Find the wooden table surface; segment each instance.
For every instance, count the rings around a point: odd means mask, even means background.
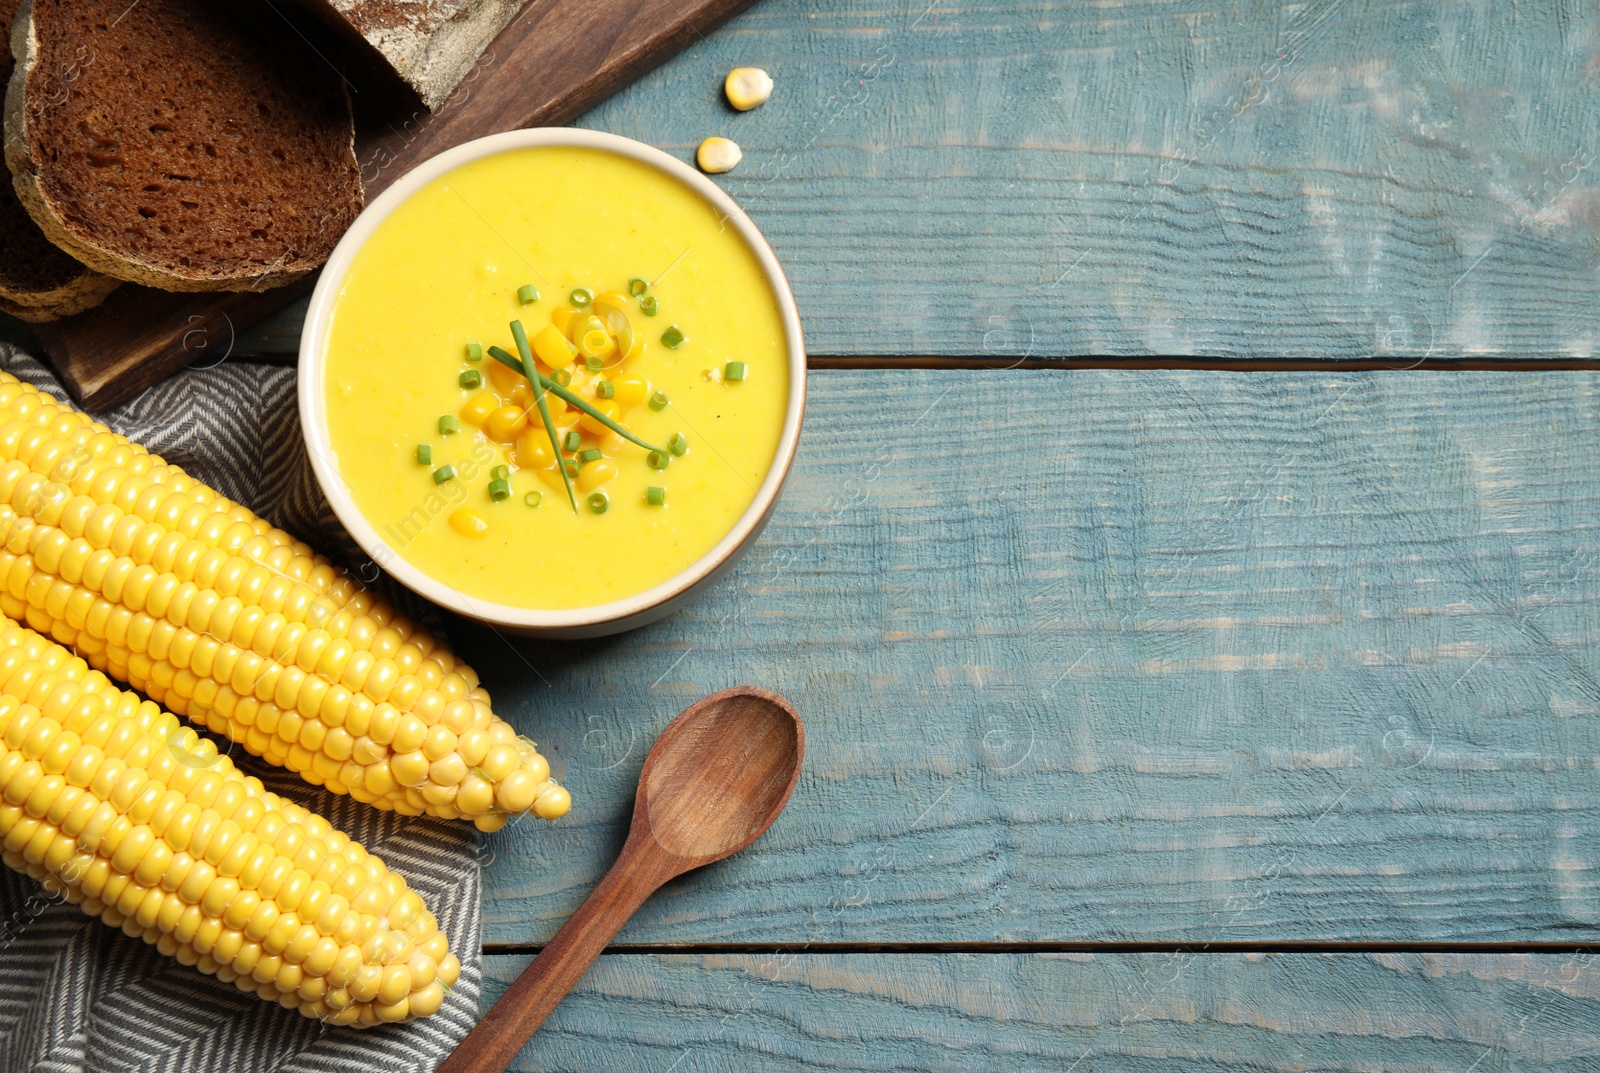
[[[577,905],[620,845],[643,752],[674,713],[705,692],[748,680],[783,691],[808,719],[809,762],[787,813],[752,851],[663,889],[519,1057],[518,1070],[715,1070],[1594,1069],[1600,1066],[1600,879],[1600,477],[1600,11],[1592,2],[992,0],[958,5],[765,0],[581,121],[688,157],[704,135],[734,137],[746,160],[722,181],[769,237],[792,278],[815,361],[797,468],[767,534],[733,575],[684,612],[632,635],[580,644],[534,643],[456,624],[506,717],[545,746],[578,804],[558,825],[523,823],[488,840],[484,927],[491,1000]],[[766,107],[738,116],[719,101],[720,78],[734,65],[765,66],[778,85]],[[238,340],[241,353],[293,349],[299,320],[291,313]]]

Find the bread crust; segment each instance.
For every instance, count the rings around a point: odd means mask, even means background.
[[[31,148],[37,136],[29,117],[44,112],[30,107],[30,82],[41,61],[41,48],[33,0],[22,0],[11,38],[15,67],[5,95],[5,160],[20,202],[49,240],[91,269],[112,278],[112,290],[118,281],[132,282],[168,291],[189,292],[239,291],[270,289],[298,281],[320,266],[321,258],[311,263],[298,261],[242,275],[197,269],[191,273],[179,272],[154,260],[104,248],[78,229],[50,196],[41,175],[42,162],[35,158]],[[353,120],[349,126],[347,146],[352,163],[355,159]],[[348,92],[342,89],[348,110]]]
[[[295,0],[346,35],[359,41],[414,92],[428,111],[437,110],[450,96],[499,33],[527,6],[528,0]]]
[[[21,290],[0,285],[0,308],[18,318],[34,324],[52,321],[81,312],[99,305],[123,282],[96,272],[86,266],[84,272],[69,284],[49,290]]]
[[[0,293],[0,311],[26,323],[35,324],[49,323],[93,307],[103,301],[103,294],[86,303],[77,297],[59,306],[33,305],[17,302]],[[105,280],[107,278],[86,270],[86,275],[96,280]],[[115,280],[110,280],[113,289],[120,284]]]

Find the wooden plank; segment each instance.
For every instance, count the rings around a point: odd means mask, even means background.
[[[818,1069],[951,1071],[982,1070],[1425,1070],[1459,1073],[1512,1069],[1579,1071],[1600,1065],[1600,973],[1592,955],[909,955],[783,955],[759,956],[608,956],[601,959],[512,1064],[513,1070],[740,1070],[752,1073]],[[487,957],[484,1005],[500,994],[528,958]]]
[[[453,642],[482,672],[501,714],[542,744],[576,799],[572,814],[553,827],[531,820],[487,840],[486,942],[542,943],[578,904],[620,845],[638,767],[654,735],[686,704],[715,689],[750,681],[788,695],[809,723],[807,767],[787,811],[750,853],[667,886],[621,934],[620,943],[1217,940],[1589,941],[1600,918],[1596,847],[1600,643],[1600,373],[1264,374],[908,371],[814,373],[807,427],[790,485],[764,538],[728,579],[677,616],[621,638],[537,644],[458,623]]]
[[[1600,91],[1590,10],[1578,0],[1534,0],[1508,14],[1488,0],[1312,0],[1103,0],[1089,5],[1013,0],[964,3],[767,0],[580,121],[691,157],[700,138],[722,133],[744,146],[745,162],[719,181],[743,204],[779,253],[799,299],[812,352],[821,355],[1206,355],[1241,358],[1595,357],[1600,346],[1600,189],[1592,163],[1600,149]],[[715,88],[729,67],[763,64],[778,84],[770,103],[746,115],[731,115]],[[243,345],[295,348],[299,321],[288,318]]]
[[[414,112],[383,127],[359,131],[357,152],[368,200],[421,161],[462,142],[509,129],[565,123],[658,64],[750,0],[676,0],[664,6],[649,0],[543,0],[530,5],[502,32],[453,94],[433,114]],[[210,365],[228,352],[237,332],[311,289],[313,278],[286,288],[217,295],[179,295],[124,285],[102,307],[34,329],[60,378],[84,408],[100,413],[192,363]]]

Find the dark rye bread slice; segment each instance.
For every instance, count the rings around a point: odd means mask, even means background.
[[[121,282],[94,271],[50,242],[24,209],[9,182],[0,177],[0,309],[27,322],[42,323],[84,311],[101,303]]]
[[[431,112],[447,99],[498,34],[526,6],[527,0],[292,0],[328,24],[364,57],[366,67],[388,70]]]
[[[21,202],[49,239],[92,268],[120,279],[178,291],[263,289],[293,282],[321,264],[362,206],[349,97],[341,78],[285,24],[236,17],[230,5],[194,0],[24,0],[12,36],[15,70],[6,95],[7,158]]]
[[[20,204],[8,176],[0,176],[0,309],[21,319],[37,323],[56,319],[98,305],[120,282],[90,270],[48,240]],[[0,0],[0,27],[9,34],[20,0]],[[0,82],[8,81],[14,65],[8,48],[0,52]]]

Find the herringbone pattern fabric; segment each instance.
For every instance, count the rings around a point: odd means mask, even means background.
[[[0,866],[0,1073],[268,1073],[423,1073],[433,1070],[475,1024],[481,978],[479,837],[469,824],[398,816],[316,788],[221,739],[218,748],[276,792],[320,813],[403,875],[436,915],[462,965],[461,977],[437,1015],[415,1022],[360,1031],[324,1026],[163,956],[153,948],[52,899],[33,881]],[[338,560],[361,568],[352,543],[336,523],[312,476],[299,433],[293,369],[232,364],[177,376],[107,416],[107,424]],[[0,366],[65,400],[49,371],[26,356],[0,345]],[[421,610],[408,595],[384,590],[409,612]]]

